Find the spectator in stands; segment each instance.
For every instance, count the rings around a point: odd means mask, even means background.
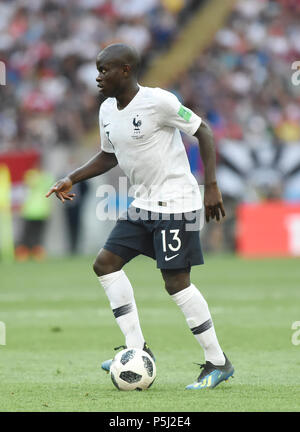
[[[58,144],[73,146],[79,143],[84,135],[98,124],[96,113],[99,106],[99,101],[95,84],[96,72],[94,61],[100,47],[118,41],[122,41],[134,46],[142,55],[144,65],[161,47],[163,39],[168,44],[178,26],[183,11],[186,15],[195,1],[167,0],[129,0],[125,2],[120,0],[42,0],[33,2],[26,0],[3,0],[0,5],[0,60],[5,60],[7,65],[7,85],[1,89],[0,112],[0,151],[14,149],[35,148],[43,152],[44,148]]]
[[[299,152],[294,147],[300,148],[300,86],[293,85],[291,78],[293,72],[291,66],[293,62],[300,59],[300,28],[300,3],[296,0],[239,0],[224,25],[217,33],[214,40],[201,55],[190,70],[174,84],[174,89],[190,106],[199,105],[202,113],[210,122],[216,136],[219,158],[218,174],[225,205],[228,200],[227,213],[243,201],[287,198],[294,201],[299,196],[300,166]],[[209,233],[208,239],[219,238],[214,243],[221,249],[220,237],[226,238],[222,246],[229,245],[234,249],[234,212],[226,224],[222,225],[223,235],[220,227],[215,226],[216,234]],[[228,239],[228,232],[233,238]]]

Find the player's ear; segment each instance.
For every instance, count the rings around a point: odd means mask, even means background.
[[[131,66],[128,64],[124,64],[123,67],[123,71],[124,75],[128,76],[130,74],[131,70]]]

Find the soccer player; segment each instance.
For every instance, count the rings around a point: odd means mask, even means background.
[[[211,129],[199,116],[181,104],[175,95],[163,89],[143,87],[138,84],[139,56],[133,48],[123,44],[114,44],[107,47],[98,54],[96,64],[99,73],[96,79],[100,93],[107,99],[101,104],[99,116],[101,141],[101,151],[85,164],[57,182],[47,193],[48,198],[53,192],[62,202],[73,199],[72,186],[81,181],[103,174],[118,164],[135,187],[135,199],[124,216],[120,217],[96,259],[93,268],[109,300],[114,316],[125,338],[125,347],[142,348],[155,358],[144,339],[140,324],[132,286],[123,269],[124,265],[140,253],[155,259],[163,277],[166,290],[182,311],[193,334],[204,351],[205,363],[201,365],[202,370],[196,381],[185,388],[192,389],[212,388],[233,375],[233,366],[220,347],[207,303],[201,293],[190,280],[191,266],[203,264],[199,235],[199,213],[202,203],[198,185],[191,171],[179,130],[197,137],[205,170],[205,189],[204,200],[206,221],[213,219],[219,220],[225,216],[221,194],[216,181],[215,166],[215,148]],[[111,359],[101,364],[104,370],[109,371]]]

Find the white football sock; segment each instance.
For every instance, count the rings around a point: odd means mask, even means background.
[[[98,277],[100,282],[103,287],[108,298],[116,320],[125,337],[125,343],[127,347],[143,348],[145,342],[140,325],[139,319],[132,286],[124,271],[120,270],[109,274]]]
[[[175,302],[181,309],[192,332],[204,350],[205,360],[209,361],[215,365],[225,365],[225,358],[217,338],[208,306],[206,301],[198,289],[192,284],[190,286],[171,296]]]

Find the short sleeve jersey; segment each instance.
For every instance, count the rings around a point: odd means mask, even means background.
[[[192,135],[196,132],[201,123],[201,118],[189,109],[182,105],[176,96],[170,92],[159,88],[151,88],[139,86],[139,90],[135,96],[125,108],[120,111],[117,107],[117,102],[115,98],[107,98],[101,106],[99,115],[101,142],[101,147],[104,152],[115,153],[119,165],[126,175],[134,189],[134,200],[132,205],[139,208],[160,213],[177,213],[193,211],[202,208],[202,202],[199,187],[195,178],[192,174],[180,131]]]

